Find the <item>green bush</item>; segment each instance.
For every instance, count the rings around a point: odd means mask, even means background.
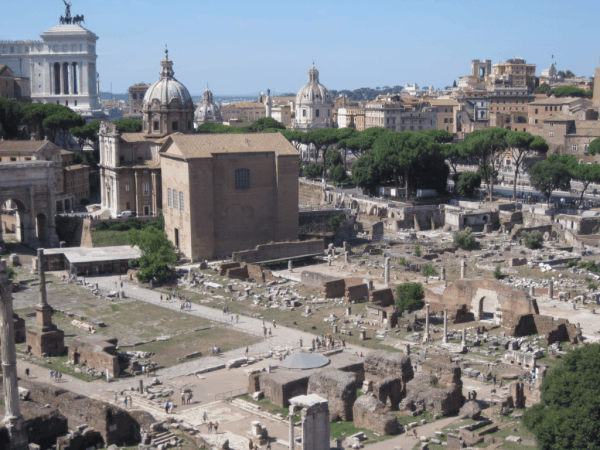
[[[14,279],[16,277],[16,273],[13,267],[9,266],[7,268],[7,274],[9,278],[10,279]]]
[[[96,232],[97,231],[102,231],[109,230],[109,224],[103,220],[95,227]]]
[[[598,285],[594,284],[596,283],[591,283],[589,284],[588,285],[588,289],[593,290],[594,290],[598,289]]]
[[[414,251],[415,255],[418,257],[420,257],[422,253],[421,252],[421,247],[420,245],[416,245]]]
[[[567,264],[568,269],[569,268],[573,268],[571,267],[577,266],[577,262],[573,260],[569,260]]]
[[[310,164],[304,166],[304,174],[309,178],[317,178],[322,176],[324,168],[323,164]]]
[[[474,172],[463,172],[458,175],[458,180],[456,184],[456,190],[459,196],[468,198],[473,196],[476,188],[480,188],[482,179],[478,173]]]
[[[434,265],[427,263],[429,264],[425,264],[422,268],[422,274],[426,277],[432,276],[436,276],[439,274],[438,273]]]
[[[420,283],[405,283],[397,287],[396,292],[397,297],[396,300],[396,305],[401,312],[406,310],[411,311],[417,310],[422,308],[424,304],[423,300],[424,296],[422,284]]]
[[[579,267],[583,268],[589,271],[594,273],[598,273],[600,270],[596,262],[592,261],[583,261],[579,262]]]
[[[534,249],[538,249],[542,247],[543,239],[541,232],[537,230],[533,230],[530,232],[522,232],[522,236],[524,239],[524,244],[527,248]]]
[[[496,268],[493,273],[495,279],[500,280],[502,277],[501,265],[499,263],[496,267]]]
[[[399,261],[398,259],[398,264],[402,266],[406,266],[408,265],[407,261],[405,257],[400,257]]]
[[[453,240],[454,244],[462,249],[468,249],[476,247],[476,241],[475,237],[472,233],[472,229],[468,227],[464,230],[459,232],[455,235]]]
[[[342,223],[345,218],[345,214],[344,213],[340,213],[332,216],[329,219],[329,224],[332,231],[334,231],[339,227],[340,227]]]

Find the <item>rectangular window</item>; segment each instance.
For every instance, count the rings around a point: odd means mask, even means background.
[[[549,137],[554,137],[554,131],[549,131]]]
[[[130,192],[130,185],[128,184],[125,185],[125,190],[126,192]]]
[[[587,152],[589,145],[590,144],[584,144],[584,152]]]
[[[573,144],[572,147],[573,152],[577,152],[578,147],[577,144]]]
[[[245,189],[250,188],[249,169],[236,169],[235,174],[235,188],[238,189]]]
[[[143,195],[145,195],[145,196],[149,195],[149,183],[145,182],[144,184],[143,182]]]
[[[180,211],[184,211],[184,194],[181,190],[179,194],[179,199]]]
[[[153,130],[155,131],[159,131],[159,123],[158,121],[154,121],[153,124]]]
[[[172,189],[168,188],[168,206],[171,207],[172,205],[171,190]]]
[[[174,121],[173,123],[172,121],[172,130],[174,131],[178,131],[178,121]]]
[[[178,194],[176,190],[173,190],[173,207],[176,209],[178,209]]]

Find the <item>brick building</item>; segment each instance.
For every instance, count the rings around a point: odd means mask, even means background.
[[[83,164],[75,164],[64,167],[64,192],[76,198],[78,203],[84,203],[89,201],[90,196],[89,175],[90,167]]]
[[[220,108],[223,121],[227,122],[233,119],[244,119],[251,123],[261,118],[266,117],[265,105],[263,103],[255,102],[234,102]]]
[[[143,100],[146,92],[151,85],[141,82],[129,87],[129,107],[128,118],[133,119],[141,120],[142,114]]]
[[[537,83],[536,70],[536,64],[527,64],[526,60],[516,57],[503,62],[494,64],[490,78],[491,84],[500,84],[505,86],[527,88],[531,90],[535,88]]]
[[[529,88],[525,87],[518,88],[510,87],[501,87],[495,86],[489,93],[489,127],[500,127],[515,131],[529,131],[528,124],[528,104],[535,100],[535,96],[531,94]]]
[[[250,134],[215,134],[187,135],[175,134],[168,137],[160,151],[163,213],[165,218],[165,230],[170,241],[187,257],[194,260],[213,258],[273,241],[297,240],[298,234],[298,151],[279,133],[254,133]]]

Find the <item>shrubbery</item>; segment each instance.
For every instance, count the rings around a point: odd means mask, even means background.
[[[417,310],[422,308],[424,304],[423,300],[424,298],[423,288],[421,283],[405,283],[397,287],[396,292],[397,297],[396,300],[396,305],[401,312],[406,310],[411,311]]]
[[[422,272],[423,276],[427,277],[431,276],[435,276],[439,275],[434,265],[427,263],[429,264],[425,264],[422,268]]]
[[[414,251],[414,252],[417,257],[420,257],[422,253],[421,251],[421,247],[420,245],[416,245]]]
[[[341,225],[345,218],[345,214],[344,213],[340,213],[332,216],[329,219],[329,224],[332,231],[334,231]]]
[[[524,244],[527,248],[534,249],[538,249],[542,247],[543,239],[541,232],[537,230],[533,230],[529,232],[522,232],[522,236],[524,239]]]
[[[476,247],[476,241],[475,237],[472,233],[472,229],[468,227],[464,230],[459,232],[455,235],[453,240],[454,244],[462,249],[470,249]]]
[[[496,267],[496,268],[493,273],[495,279],[500,280],[502,277],[501,265],[499,263]]]
[[[577,265],[582,268],[594,273],[599,273],[600,269],[596,262],[592,261],[582,261]]]

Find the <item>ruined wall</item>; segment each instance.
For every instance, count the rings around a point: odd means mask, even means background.
[[[308,395],[312,394],[316,394],[328,400],[330,417],[331,422],[342,420],[343,421],[352,421],[352,410],[356,397],[356,392],[357,388],[355,378],[352,374],[333,369],[331,370],[324,370],[319,373],[310,376],[308,387]]]
[[[376,304],[380,306],[386,307],[394,304],[393,291],[389,288],[384,288],[386,289],[372,290],[369,294],[369,303]]]
[[[131,443],[139,442],[141,428],[148,430],[155,419],[148,413],[141,411],[125,411],[107,403],[76,394],[52,385],[44,385],[31,382],[21,379],[20,384],[31,391],[30,398],[35,402],[42,405],[49,404],[57,409],[60,414],[67,418],[71,430],[80,425],[86,424],[100,433],[104,440],[105,445]]]
[[[111,378],[115,378],[119,377],[120,369],[116,348],[119,339],[103,335],[91,335],[89,336],[76,337],[69,346],[68,351],[69,360],[77,364],[85,364],[86,367],[90,367],[103,372],[107,369]]]
[[[294,397],[307,394],[309,379],[309,375],[295,379],[286,379],[277,375],[277,373],[268,374],[264,373],[257,377],[258,381],[259,390],[264,392],[265,396],[269,398],[272,403],[285,408],[290,406],[289,400]],[[256,386],[256,379],[249,382]]]
[[[315,184],[303,182],[302,180],[299,180],[299,205],[318,205],[322,203],[323,197],[323,186]]]
[[[344,278],[335,280],[323,282],[322,289],[322,299],[337,298],[341,298],[345,296],[345,288],[346,284]]]
[[[271,271],[263,268],[261,266],[250,264],[245,265],[249,278],[253,279],[257,282],[262,283],[277,280],[277,278],[273,276]]]
[[[536,301],[530,299],[526,293],[495,280],[471,279],[459,279],[447,287],[442,295],[436,294],[425,288],[425,299],[430,305],[430,309],[432,313],[442,314],[445,306],[449,308],[449,316],[452,321],[465,304],[467,309],[473,316],[476,321],[486,317],[485,314],[493,314],[494,323],[509,328],[516,327],[522,315],[531,314],[539,314]]]
[[[347,303],[356,303],[363,302],[369,295],[368,285],[363,283],[364,284],[352,285],[350,286],[346,285],[345,294],[345,298]]]
[[[335,277],[315,272],[303,271],[301,273],[301,283],[307,286],[316,287],[321,288],[325,282],[331,281],[336,279]]]
[[[234,252],[232,256],[232,261],[246,262],[249,263],[274,260],[279,259],[292,259],[296,256],[301,256],[317,254],[324,254],[324,241],[319,239],[307,241],[300,241],[282,242],[259,245],[253,250]]]
[[[219,276],[225,276],[228,270],[230,269],[237,268],[241,267],[241,264],[238,262],[233,262],[231,263],[224,263],[219,266],[219,273],[218,271]]]
[[[523,315],[512,331],[512,334],[517,337],[525,336],[535,334],[541,334],[545,335],[545,341],[547,345],[557,342],[563,342],[567,341],[573,343],[581,342],[582,338],[582,331],[574,324],[569,323],[568,319],[555,319],[551,316],[541,315],[532,315]]]

